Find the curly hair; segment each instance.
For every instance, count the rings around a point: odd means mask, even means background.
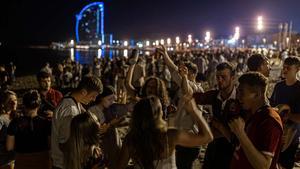
[[[169,99],[168,94],[164,81],[157,77],[152,76],[148,78],[147,79],[144,84],[141,90],[141,94],[142,98],[148,97],[147,96],[146,89],[148,84],[151,80],[155,80],[156,82],[156,92],[155,96],[157,96],[160,100],[164,108],[165,107],[169,104]]]

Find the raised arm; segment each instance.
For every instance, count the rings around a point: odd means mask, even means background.
[[[128,94],[132,95],[130,96],[135,96],[136,92],[136,91],[132,84],[132,78],[134,69],[136,64],[138,60],[138,52],[135,50],[133,50],[132,53],[132,55],[130,59],[129,60],[130,65],[129,69],[127,73],[125,84],[125,86],[127,90]]]
[[[177,71],[178,71],[178,67],[177,67],[169,56],[166,49],[162,44],[159,49],[158,47],[157,50],[163,57],[166,64],[170,71],[170,72]]]
[[[191,115],[197,126],[199,130],[199,133],[197,134],[192,133],[185,131],[178,131],[175,141],[176,144],[188,147],[193,147],[206,144],[212,141],[213,137],[212,133],[207,123],[204,118],[203,119],[202,113],[197,107],[195,102],[194,99],[193,99],[186,104],[185,109]]]
[[[178,72],[179,70],[179,73],[182,79],[181,84],[182,94],[185,95],[192,96],[193,94],[193,90],[189,84],[189,81],[187,75],[188,77],[188,70],[186,66],[180,66]]]

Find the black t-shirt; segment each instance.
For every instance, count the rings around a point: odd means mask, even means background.
[[[274,90],[270,99],[271,103],[272,106],[276,106],[279,104],[286,104],[290,106],[292,114],[293,113],[300,113],[300,81],[298,81],[294,84],[290,86],[286,85],[285,81],[281,81],[275,85]]]
[[[15,136],[15,151],[18,153],[30,153],[47,151],[49,150],[48,137],[50,136],[51,132],[51,122],[46,119],[42,117],[38,116],[32,118],[27,116],[23,116],[12,120],[8,128],[7,134],[10,136]]]

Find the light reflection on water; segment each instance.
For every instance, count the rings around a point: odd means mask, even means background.
[[[77,61],[82,64],[90,64],[93,62],[93,58],[95,57],[100,58],[107,57],[111,58],[121,56],[128,57],[128,52],[130,52],[126,49],[108,49],[82,50],[75,50],[72,48],[68,50],[70,50],[70,57],[73,61]]]

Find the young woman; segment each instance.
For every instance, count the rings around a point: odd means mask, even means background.
[[[7,133],[7,139],[6,144],[8,152],[9,151],[15,150],[16,154],[15,169],[38,169],[42,168],[46,169],[50,167],[49,146],[49,141],[51,130],[51,123],[46,119],[41,117],[37,114],[41,101],[38,91],[34,90],[31,90],[25,94],[23,98],[23,106],[24,104],[23,116],[13,119],[9,125]]]
[[[166,121],[163,118],[162,106],[159,99],[154,96],[150,96],[143,99],[135,105],[132,115],[132,119],[129,132],[125,138],[122,149],[119,161],[117,163],[117,169],[125,169],[130,158],[132,159],[135,165],[135,168],[152,169],[176,169],[175,156],[175,146],[180,145],[188,147],[193,147],[205,144],[212,140],[212,134],[200,111],[198,109],[194,101],[189,102],[186,106],[186,110],[191,114],[197,125],[200,131],[198,135],[184,131],[173,129],[168,129]]]
[[[0,94],[0,168],[2,169],[6,169],[13,168],[14,153],[15,152],[11,151],[10,152],[6,150],[6,145],[7,129],[12,119],[16,116],[17,104],[17,98],[16,94],[12,91],[6,91]]]
[[[116,98],[116,94],[115,89],[111,86],[105,86],[102,93],[98,95],[96,100],[96,104],[89,109],[90,112],[96,115],[98,119],[101,124],[100,131],[102,135],[101,140],[102,144],[101,145],[104,150],[104,155],[108,162],[108,168],[114,168],[115,164],[120,152],[121,146],[121,140],[116,128],[120,126],[125,125],[124,117],[130,109],[130,105],[122,104],[116,104],[115,102]]]
[[[91,113],[83,113],[74,117],[71,122],[71,127],[70,136],[67,142],[62,145],[62,149],[64,156],[64,169],[97,169],[103,165],[101,149],[99,147],[99,139],[100,131],[99,129],[100,125],[95,116]]]

